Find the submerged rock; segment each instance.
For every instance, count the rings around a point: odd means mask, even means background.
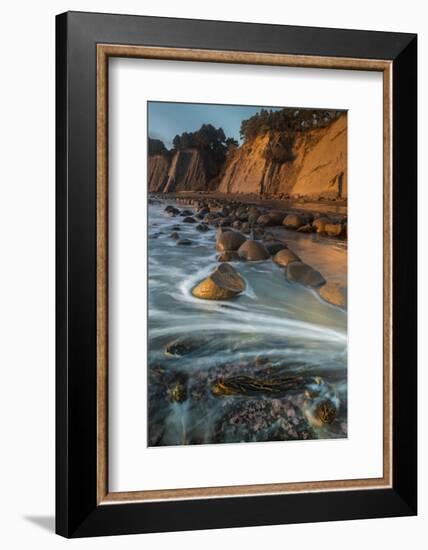
[[[334,401],[328,397],[326,398],[318,399],[314,401],[312,405],[306,408],[305,414],[311,425],[315,427],[320,428],[326,425],[332,424],[336,419],[338,415],[338,409]]]
[[[189,354],[195,351],[200,348],[202,344],[196,340],[191,338],[178,338],[168,343],[165,347],[165,355],[172,357],[181,357]]]
[[[337,414],[337,410],[332,401],[326,399],[326,400],[322,401],[315,406],[314,414],[319,420],[323,424],[330,424],[336,418]]]
[[[180,210],[171,205],[169,205],[165,207],[164,211],[170,216],[175,216],[179,214],[180,212]]]
[[[236,270],[229,263],[221,263],[211,275],[196,285],[192,291],[192,295],[200,299],[213,300],[223,300],[232,298],[244,291],[246,287],[246,284],[244,280]]]
[[[242,258],[248,261],[256,261],[265,260],[270,258],[270,253],[263,244],[257,241],[252,240],[248,240],[240,246],[238,250],[238,255]]]
[[[216,248],[219,252],[225,251],[229,251],[238,250],[242,244],[246,242],[246,237],[240,233],[232,230],[228,231],[223,230],[219,233],[217,233]]]
[[[203,218],[204,216],[210,212],[209,208],[207,207],[202,207],[197,211],[197,215]]]
[[[319,291],[320,296],[327,302],[333,305],[343,308],[347,308],[347,296],[346,289],[338,283],[328,282],[322,286]]]
[[[316,288],[322,285],[326,282],[320,273],[314,269],[310,266],[302,262],[298,261],[293,261],[287,265],[286,276],[289,281],[293,283],[298,283],[307,287]]]
[[[210,229],[208,225],[203,223],[199,223],[196,227],[197,230],[203,232],[209,231],[209,229]]]
[[[269,379],[263,378],[257,378],[246,375],[242,375],[223,379],[216,380],[211,386],[211,390],[214,396],[227,395],[241,395],[252,396],[256,395],[279,396],[284,395],[289,391],[303,388],[305,384],[305,379],[299,376],[279,377]]]
[[[170,238],[174,239],[175,240],[179,240],[180,238],[179,232],[175,231],[170,234]]]
[[[177,240],[177,245],[181,245],[188,246],[192,244],[192,241],[188,239],[181,239]]]
[[[170,384],[167,389],[167,396],[168,400],[172,403],[176,402],[181,403],[187,400],[188,394],[187,389],[188,377],[183,373],[179,373],[176,377]]]
[[[273,261],[278,265],[283,267],[287,267],[288,264],[295,261],[300,261],[300,259],[295,253],[288,249],[283,249],[285,250],[281,250],[273,257]]]
[[[218,212],[208,212],[208,213],[204,215],[203,220],[209,223],[210,223],[219,218],[220,217]]]

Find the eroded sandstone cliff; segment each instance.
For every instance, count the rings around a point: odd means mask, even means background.
[[[221,168],[215,161],[196,149],[189,149],[185,150],[180,150],[168,155],[150,155],[148,165],[148,174],[149,192],[155,192],[172,193],[182,191],[197,191],[216,190],[215,179]]]
[[[196,149],[179,150],[174,153],[150,155],[148,169],[149,192],[172,193],[182,191],[218,191],[224,193],[254,193],[262,195],[278,195],[301,196],[311,198],[347,198],[347,116],[344,112],[325,127],[295,132],[291,139],[280,132],[269,132],[247,141],[240,147],[230,151],[223,165],[219,166],[210,156]]]
[[[165,187],[168,181],[168,175],[170,163],[170,157],[165,154],[157,154],[155,155],[149,155],[148,166],[148,184],[149,192],[157,193],[164,192]]]
[[[222,171],[218,191],[228,193],[287,194],[291,196],[320,197],[318,196],[347,198],[347,125],[345,113],[327,127],[296,133],[290,152],[289,158],[283,162],[273,159],[269,151],[283,148],[280,135],[272,133],[256,137],[231,153]]]

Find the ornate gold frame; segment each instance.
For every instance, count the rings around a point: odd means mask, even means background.
[[[128,46],[117,44],[97,44],[97,51],[97,458],[97,502],[102,505],[111,503],[196,498],[242,496],[282,493],[388,488],[392,486],[392,181],[392,61],[258,53],[136,46]],[[383,166],[383,197],[384,253],[383,274],[384,292],[383,299],[384,333],[383,351],[384,355],[383,374],[383,474],[382,478],[235,486],[120,492],[109,492],[108,486],[108,255],[108,62],[109,57],[125,57],[170,60],[195,61],[279,66],[378,71],[383,73],[383,123],[384,143]]]

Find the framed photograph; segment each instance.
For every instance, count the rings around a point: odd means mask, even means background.
[[[56,508],[57,534],[75,537],[415,515],[417,510],[416,325],[416,145],[417,37],[409,34],[70,12],[57,16],[57,150],[57,313]]]

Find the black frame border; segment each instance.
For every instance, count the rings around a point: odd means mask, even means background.
[[[417,36],[413,34],[317,28],[75,12],[67,12],[56,17],[56,533],[66,537],[77,537],[326,521],[415,515],[417,511],[417,132]],[[392,135],[393,173],[393,308],[392,313],[393,335],[393,488],[200,499],[191,500],[97,505],[96,260],[96,43],[153,46],[384,60],[392,61],[393,87]]]

